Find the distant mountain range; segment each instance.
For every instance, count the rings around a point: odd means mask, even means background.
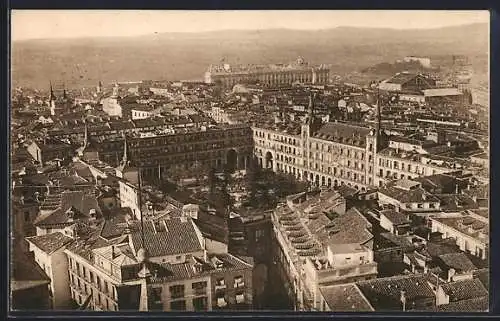
[[[254,31],[229,30],[197,33],[163,33],[140,36],[110,38],[106,37],[63,39],[28,40],[12,42],[12,78],[14,86],[48,87],[49,80],[56,82],[65,82],[67,86],[94,86],[100,80],[106,83],[117,81],[151,79],[201,79],[209,64],[219,63],[223,57],[227,63],[287,63],[301,56],[311,63],[325,63],[331,65],[332,74],[342,74],[363,69],[382,62],[390,62],[408,55],[437,56],[459,54],[475,57],[488,55],[488,24],[473,24],[462,26],[420,30],[405,30],[341,27],[325,30],[312,31],[281,29]]]

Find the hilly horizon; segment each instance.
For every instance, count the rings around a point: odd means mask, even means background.
[[[223,57],[229,63],[254,64],[287,63],[301,56],[307,61],[314,64],[324,63],[331,65],[331,74],[342,74],[360,70],[382,62],[389,62],[407,55],[437,56],[459,54],[475,57],[488,57],[488,24],[472,24],[434,29],[411,29],[403,30],[379,28],[342,27],[318,30],[269,29],[265,30],[223,30],[194,33],[158,33],[141,36],[19,40],[11,43],[12,85],[45,88],[49,81],[62,81],[72,87],[93,86],[100,80],[106,83],[117,81],[152,79],[174,80],[183,79],[201,79],[208,66],[220,62]]]

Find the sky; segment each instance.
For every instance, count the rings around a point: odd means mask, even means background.
[[[156,10],[143,11],[137,10],[12,10],[11,27],[12,40],[42,39],[49,38],[70,38],[104,36],[132,36],[168,32],[196,32],[233,29],[242,30],[257,30],[279,28],[309,30],[333,28],[341,26],[407,29],[435,28],[475,23],[489,23],[489,11],[416,11],[362,10],[344,11],[338,10],[256,11],[204,11]]]

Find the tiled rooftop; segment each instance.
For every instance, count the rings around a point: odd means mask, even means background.
[[[454,302],[447,304],[441,305],[436,308],[436,312],[467,312],[465,313],[472,312],[485,312],[489,311],[489,296],[483,296],[485,297],[476,298]]]
[[[320,291],[327,304],[331,311],[338,312],[357,312],[374,311],[373,307],[370,304],[355,284],[347,284],[343,285],[339,285],[320,287]]]
[[[366,281],[361,281],[356,283],[362,292],[375,309],[378,309],[382,299],[387,299],[391,301],[395,304],[401,305],[400,299],[401,291],[405,291],[405,295],[408,302],[420,298],[435,298],[434,294],[427,281],[425,275],[406,275],[404,276],[397,276],[384,278],[380,278]]]
[[[80,191],[69,191],[61,193],[61,199],[59,207],[53,211],[38,217],[37,218],[34,223],[37,226],[48,226],[66,224],[70,224],[74,221],[79,220],[86,220],[90,219],[90,210],[92,209],[96,210],[96,217],[101,218],[101,212],[97,200],[94,195],[89,195]],[[67,211],[72,210],[74,214],[73,220],[70,220]]]
[[[371,130],[370,128],[352,125],[343,123],[334,122],[330,122],[323,125],[318,131],[313,134],[314,137],[336,142],[360,147],[364,147],[366,144],[366,137],[370,134]]]
[[[439,199],[427,192],[421,187],[418,187],[411,190],[407,190],[399,187],[397,183],[392,182],[383,187],[379,189],[379,193],[389,197],[398,201],[403,204],[412,203],[439,202]]]
[[[445,293],[450,296],[450,302],[453,302],[488,296],[488,291],[483,285],[479,279],[468,279],[464,280],[460,280],[455,282],[446,283],[442,284],[442,288]]]
[[[482,241],[483,242],[488,243],[489,228],[488,224],[477,219],[469,215],[466,215],[458,217],[436,217],[431,219],[448,226],[467,235]]]
[[[391,210],[383,210],[385,211],[381,211],[381,215],[384,215],[392,224],[397,225],[409,224],[411,222],[408,215],[400,212],[398,212]]]
[[[195,229],[194,224],[190,218],[185,219],[173,217],[171,218],[162,220],[158,222],[148,221],[144,222],[144,236],[147,253],[150,257],[154,257],[202,251],[203,249]],[[131,234],[133,246],[136,252],[142,247],[141,225],[136,223],[136,227]]]
[[[447,266],[456,270],[457,271],[468,272],[472,271],[476,269],[476,267],[467,256],[463,253],[446,253],[448,254],[443,254],[439,256],[439,259]]]
[[[30,243],[32,243],[47,254],[50,254],[73,241],[73,239],[67,236],[60,232],[57,232],[38,236],[34,236],[26,238]]]
[[[207,263],[200,258],[192,257],[187,263],[173,264],[164,263],[160,264],[151,264],[150,270],[153,271],[153,275],[150,280],[154,283],[160,283],[184,279],[188,279],[203,276],[209,275],[213,273],[224,273],[228,271],[234,271],[252,269],[252,265],[230,254],[213,254],[208,256]],[[194,269],[194,265],[200,265],[203,269],[199,272]],[[220,261],[223,265],[217,268],[215,261]],[[217,260],[213,260],[216,256]],[[156,269],[156,275],[154,272]]]

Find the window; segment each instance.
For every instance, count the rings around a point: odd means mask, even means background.
[[[225,289],[225,280],[224,278],[220,278],[216,280],[216,285],[215,283],[216,288],[220,287],[224,287]]]
[[[29,211],[25,211],[24,214],[24,220],[25,222],[29,222],[30,220],[30,216]]]
[[[205,294],[206,293],[207,283],[206,281],[200,281],[202,282],[198,282],[192,283],[192,289],[195,295]]]
[[[162,287],[153,287],[151,293],[151,297],[153,302],[161,302],[162,300]]]
[[[422,203],[418,203],[417,206],[419,208],[423,208],[423,204]]]
[[[264,237],[265,233],[265,231],[261,229],[259,229],[255,231],[255,240],[257,243],[260,239]]]
[[[203,297],[196,298],[192,300],[193,306],[196,311],[203,310],[207,310],[208,306],[208,298],[205,296]]]
[[[224,297],[225,296],[220,296],[222,297],[217,297],[217,305],[219,308],[223,308],[223,307],[227,306],[227,302]]]
[[[245,297],[244,293],[237,293],[236,296],[236,302],[237,304],[241,304],[245,302]]]
[[[234,278],[234,287],[237,288],[244,287],[244,283],[243,276],[239,276]]]
[[[170,286],[170,291],[172,299],[173,298],[180,298],[184,297],[184,285],[173,285],[175,286]]]
[[[174,301],[170,303],[170,310],[175,311],[182,311],[186,310],[186,304],[185,300],[180,300],[178,301]]]

